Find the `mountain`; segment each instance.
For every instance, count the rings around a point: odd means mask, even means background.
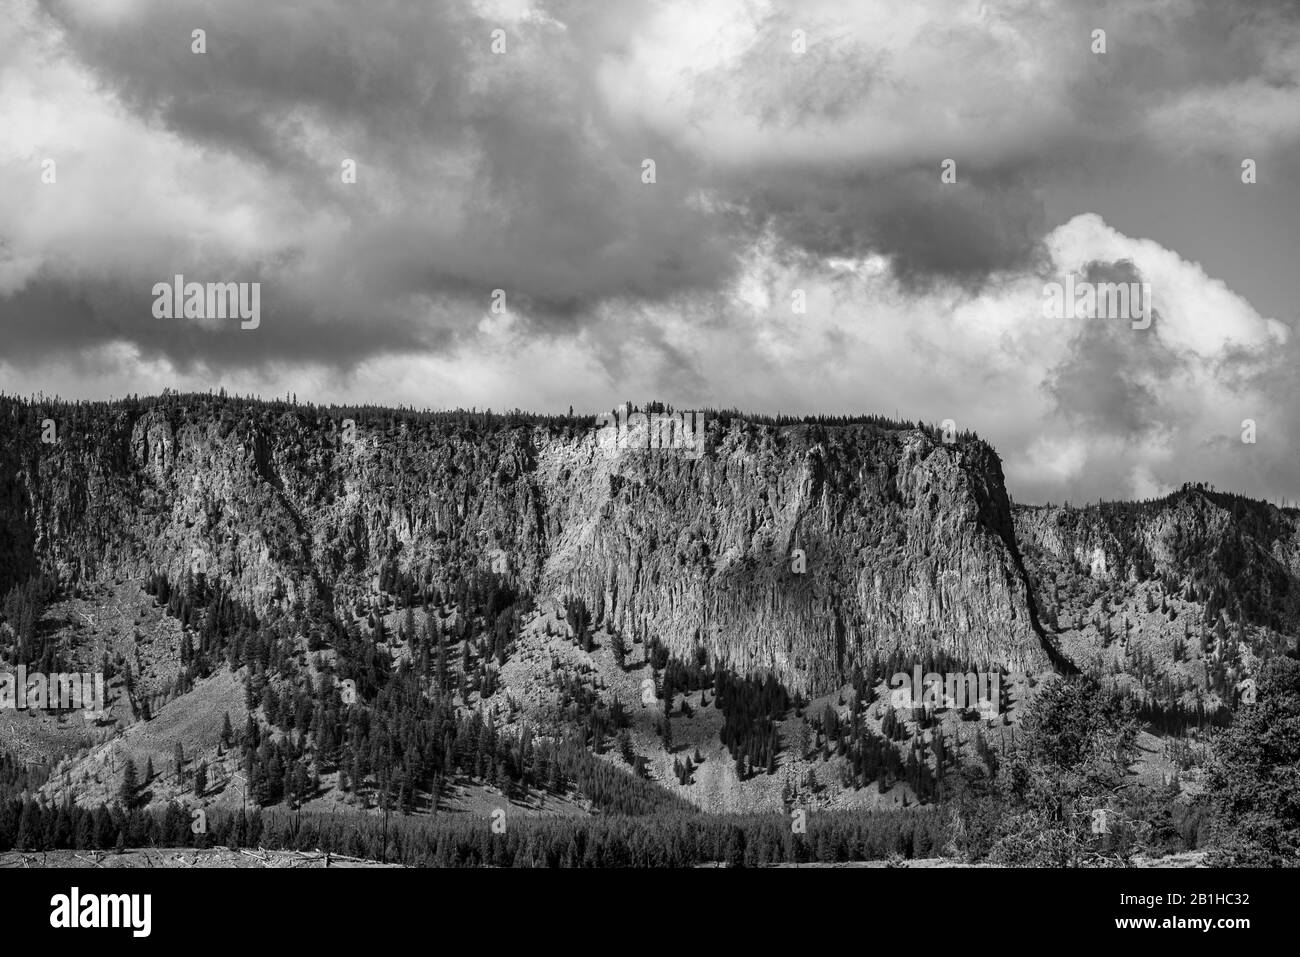
[[[51,762],[42,793],[90,804],[114,799],[126,763],[170,768],[150,781],[149,800],[217,801],[471,809],[504,792],[539,814],[665,809],[760,810],[800,805],[840,808],[929,802],[962,765],[996,766],[1040,680],[1053,672],[1093,675],[1155,734],[1181,736],[1227,720],[1265,658],[1293,652],[1300,629],[1300,514],[1194,485],[1156,501],[1071,508],[1012,505],[996,452],[975,436],[873,417],[783,419],[705,412],[700,444],[650,449],[609,442],[609,418],[307,406],[205,395],[167,395],[108,403],[0,402],[0,658],[56,671],[101,667],[112,699],[103,716],[84,727],[65,714],[0,716],[0,734],[23,754]],[[894,709],[884,680],[911,670],[1004,675],[995,716],[946,706]],[[1184,741],[1175,753],[1154,742],[1142,766],[1158,783],[1195,761]]]
[[[1237,702],[1246,681],[1267,657],[1295,653],[1300,627],[1300,512],[1190,484],[1166,496],[1151,501],[1099,503],[1088,507],[1015,507],[1015,531],[1044,626],[1064,656],[1092,674],[1114,676],[1121,686],[1141,689],[1138,696],[1152,704],[1214,711]]]
[[[946,445],[922,429],[872,426],[765,425],[716,416],[706,428],[707,452],[697,460],[670,450],[601,449],[591,419],[547,422],[471,415],[405,416],[398,412],[328,412],[197,396],[44,412],[10,401],[0,410],[9,437],[0,482],[8,585],[30,569],[49,569],[65,585],[162,573],[175,582],[189,572],[226,583],[232,596],[261,614],[274,604],[319,599],[344,604],[373,591],[385,564],[425,582],[448,583],[460,574],[505,560],[510,581],[534,595],[581,598],[611,628],[658,637],[673,654],[688,658],[701,648],[714,660],[741,671],[769,668],[788,689],[819,695],[838,687],[871,655],[944,653],[955,660],[1018,669],[1045,666],[1048,659],[1018,556],[1010,507],[997,455],[977,438]],[[51,416],[59,425],[57,445],[41,444],[41,423]],[[792,570],[795,548],[806,553],[806,574]],[[344,441],[343,419],[356,422],[355,441]]]
[[[1191,484],[1154,502],[1106,503],[1087,508],[1020,508],[1016,510],[1016,538],[1050,562],[1075,569],[1095,579],[1131,583],[1156,579],[1166,591],[1203,604],[1210,619],[1226,611],[1233,619],[1293,636],[1300,628],[1300,512]]]

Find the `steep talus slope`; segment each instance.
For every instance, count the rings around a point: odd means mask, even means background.
[[[710,423],[706,453],[697,460],[672,450],[611,452],[598,446],[590,423],[450,414],[434,418],[375,410],[358,410],[355,442],[342,430],[343,413],[197,396],[42,410],[2,398],[7,445],[0,482],[1,578],[38,563],[67,581],[190,571],[225,580],[234,595],[260,611],[278,601],[345,601],[375,587],[381,563],[430,582],[498,561],[522,587],[550,597],[580,596],[619,629],[653,635],[684,656],[700,643],[720,661],[745,669],[771,668],[789,688],[818,693],[840,685],[856,663],[896,650],[919,656],[939,651],[970,663],[1042,668],[1046,661],[1018,556],[1000,465],[989,447],[971,438],[946,446],[920,430],[876,426],[767,426],[725,416]],[[59,416],[59,444],[40,444],[40,419]],[[793,549],[807,552],[806,574],[791,570]]]

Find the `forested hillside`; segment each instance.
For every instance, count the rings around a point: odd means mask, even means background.
[[[546,852],[519,847],[490,854],[590,858],[562,820],[596,815],[688,819],[702,811],[848,814],[1019,801],[1008,774],[1041,747],[1043,699],[1065,708],[1055,683],[1089,681],[1088,720],[1102,721],[1133,765],[1104,770],[1165,794],[1164,846],[1196,847],[1203,821],[1192,800],[1207,763],[1210,734],[1253,701],[1254,680],[1269,660],[1294,653],[1300,617],[1298,514],[1192,485],[1160,501],[1068,508],[1011,506],[996,454],[977,438],[879,418],[776,420],[708,412],[703,455],[600,447],[594,417],[317,407],[206,394],[90,404],[0,400],[0,658],[8,668],[103,671],[110,699],[103,714],[83,723],[59,710],[3,717],[8,756],[0,831],[14,841],[126,841],[174,827],[172,807],[244,816],[248,807],[420,818],[509,807],[549,833]],[[1002,676],[992,714],[944,701],[899,709],[888,694],[890,676],[913,671]],[[686,858],[764,861],[815,858],[817,846],[771,843],[751,821]],[[1035,855],[1006,843],[1017,824],[999,811],[979,840],[945,831],[948,853]],[[938,850],[930,825],[869,854]],[[483,853],[433,839],[413,857],[465,862]]]

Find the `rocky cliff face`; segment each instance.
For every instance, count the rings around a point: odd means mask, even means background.
[[[756,427],[738,422],[710,434],[709,452],[697,462],[666,453],[626,452],[610,459],[586,440],[550,444],[539,457],[537,475],[556,531],[542,571],[541,586],[555,594],[574,592],[595,600],[622,629],[658,634],[683,656],[696,644],[743,669],[772,668],[789,687],[822,692],[839,684],[857,662],[897,649],[916,658],[938,649],[969,662],[1042,667],[1046,658],[1031,617],[1028,592],[1017,564],[1009,510],[998,460],[982,443],[945,447],[918,431],[895,431],[866,426],[828,429]],[[805,552],[806,572],[794,571],[794,550]]]
[[[355,435],[343,427],[344,414],[203,397],[172,398],[114,405],[44,409],[0,399],[5,449],[0,461],[0,578],[39,565],[68,581],[191,571],[222,579],[260,611],[275,601],[344,601],[375,587],[383,560],[433,582],[497,564],[522,586],[544,597],[580,596],[606,620],[625,631],[655,635],[683,656],[700,647],[739,670],[772,669],[789,688],[819,693],[840,685],[856,663],[897,650],[918,657],[938,651],[972,663],[1036,669],[1048,661],[1017,551],[1012,515],[996,454],[975,439],[945,446],[919,430],[874,426],[766,426],[728,417],[710,422],[702,457],[671,449],[616,451],[600,446],[593,426],[573,420],[496,420],[486,424],[470,414],[424,417],[366,410],[356,413]],[[43,419],[58,419],[59,443],[40,442]],[[795,570],[795,549],[805,554],[806,569]]]

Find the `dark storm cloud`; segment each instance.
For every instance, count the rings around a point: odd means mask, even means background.
[[[276,361],[351,367],[378,355],[452,349],[478,336],[493,290],[503,289],[525,340],[582,336],[608,370],[635,360],[661,370],[665,382],[699,385],[701,363],[653,322],[656,308],[717,328],[734,322],[727,292],[755,243],[775,237],[774,259],[819,269],[827,258],[884,255],[906,294],[920,295],[952,281],[979,295],[993,276],[1039,271],[1045,254],[1043,195],[1064,178],[1159,175],[1160,136],[1198,137],[1202,126],[1174,110],[1153,135],[1151,115],[1180,96],[1236,89],[1262,76],[1288,79],[1276,40],[1296,17],[1286,4],[1097,5],[991,2],[979,8],[898,4],[887,42],[867,7],[735,6],[735,17],[674,26],[713,6],[543,1],[524,17],[502,18],[453,3],[266,3],[261,0],[100,5],[72,0],[40,0],[58,55],[82,67],[158,141],[179,143],[176,178],[221,227],[201,236],[172,195],[149,211],[153,237],[124,236],[101,255],[64,256],[58,245],[9,249],[15,263],[38,258],[43,267],[7,284],[0,258],[0,318],[12,332],[10,355],[30,357],[127,341],[154,358],[238,368]],[[1086,329],[1047,387],[1062,411],[1126,435],[1141,429],[1130,409],[1173,360],[1150,343],[1125,352],[1099,332]],[[251,335],[154,319],[147,309],[148,289],[178,272],[196,281],[262,281],[263,326]],[[1109,29],[1106,57],[1087,50],[1093,26]],[[342,158],[358,161],[358,184],[339,183]],[[491,31],[505,28],[508,53],[492,55]],[[195,27],[207,30],[207,54],[189,50]],[[957,184],[939,180],[944,158],[957,161]],[[794,28],[807,31],[807,52],[791,55]],[[657,183],[640,182],[645,157],[657,162]],[[1109,384],[1103,396],[1087,394],[1096,374]],[[1195,101],[1188,116],[1220,115]]]
[[[739,203],[742,197],[752,230],[771,226],[783,240],[815,256],[855,257],[878,253],[892,256],[895,276],[912,289],[942,278],[977,287],[994,272],[1035,266],[1043,255],[1040,239],[1044,226],[1041,202],[1022,182],[940,184],[938,165],[931,169],[908,170],[890,175],[815,173],[798,178],[780,174],[768,174],[745,183],[735,194]]]
[[[258,279],[255,272],[228,271],[220,275],[196,268],[182,274],[187,282],[230,281],[260,282],[260,326],[255,330],[241,330],[239,318],[197,322],[154,318],[154,282],[172,282],[170,275],[142,278],[133,284],[118,280],[88,280],[74,284],[61,280],[34,278],[14,295],[0,298],[0,327],[6,330],[5,360],[22,363],[34,362],[48,354],[83,351],[117,342],[132,343],[144,359],[167,358],[183,373],[197,364],[220,367],[239,364],[260,365],[287,356],[298,362],[345,366],[372,351],[375,325],[367,321],[343,323],[316,320],[317,304],[291,290]],[[443,347],[453,332],[432,321],[418,323],[397,313],[381,319],[389,347],[414,351]]]
[[[1177,374],[1184,365],[1177,355],[1149,329],[1134,329],[1129,318],[1102,317],[1050,320],[1062,324],[1080,324],[1065,358],[1050,370],[1044,388],[1053,400],[1055,413],[1073,426],[1114,439],[1136,440],[1171,424],[1160,398],[1160,383]],[[1140,284],[1143,278],[1130,262],[1104,263],[1090,262],[1080,278],[1081,282]],[[1161,321],[1158,312],[1152,312],[1152,324]]]
[[[507,56],[494,57],[488,49],[495,24],[441,4],[391,4],[365,9],[350,3],[270,6],[259,2],[175,3],[112,24],[82,22],[71,5],[53,0],[45,6],[64,31],[71,49],[134,113],[190,142],[247,160],[281,195],[341,217],[353,227],[334,244],[287,247],[274,267],[246,260],[202,279],[262,278],[285,293],[257,340],[197,338],[192,346],[214,362],[284,358],[311,361],[332,348],[342,362],[413,347],[411,298],[427,297],[471,331],[497,289],[506,290],[508,304],[545,329],[573,329],[594,305],[610,297],[662,299],[683,291],[714,289],[732,273],[737,242],[727,222],[690,205],[695,173],[691,159],[656,134],[607,130],[590,72],[599,56],[575,49],[563,31],[525,24],[509,29]],[[83,347],[114,336],[140,340],[141,324],[114,299],[70,287],[61,297],[37,289],[48,316],[77,301],[79,309],[49,320],[61,333],[43,344]],[[154,322],[143,344],[185,361],[190,351],[181,328],[160,334]],[[336,272],[294,270],[300,264],[346,263],[351,294],[341,296]],[[161,280],[174,272],[212,274],[214,269],[163,261],[147,265]],[[358,188],[339,185],[340,156],[358,160]],[[335,134],[345,148],[322,153],[312,132]],[[206,30],[207,54],[192,54],[190,32],[198,25]],[[654,186],[641,183],[641,162],[649,156],[659,165]],[[31,299],[10,299],[4,312],[26,308]]]

